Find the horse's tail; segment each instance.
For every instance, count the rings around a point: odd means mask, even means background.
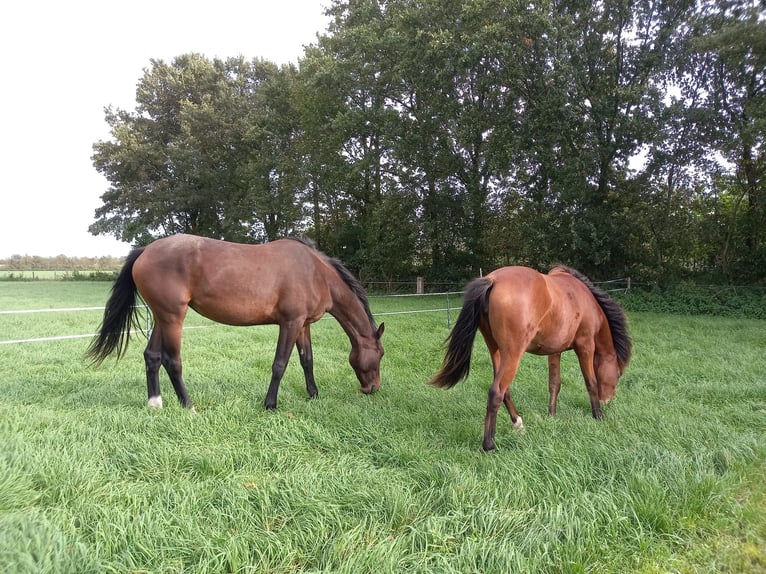
[[[128,346],[131,325],[136,324],[136,310],[135,303],[137,290],[132,274],[133,264],[143,252],[143,248],[138,248],[131,251],[126,260],[112,287],[111,294],[107,302],[102,322],[98,333],[91,342],[85,354],[96,365],[102,363],[113,351],[117,350],[117,359],[123,356]]]
[[[468,284],[465,291],[463,305],[454,327],[447,339],[447,351],[440,370],[428,384],[435,386],[450,388],[468,376],[469,372],[475,334],[483,317],[488,314],[488,297],[493,284],[489,278],[478,278]]]

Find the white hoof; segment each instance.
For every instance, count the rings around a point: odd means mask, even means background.
[[[519,416],[515,422],[513,424],[514,429],[519,430],[525,429],[524,428],[523,419]]]
[[[156,408],[161,409],[163,406],[162,396],[156,396],[154,397],[150,397],[148,401],[148,407],[151,408]]]

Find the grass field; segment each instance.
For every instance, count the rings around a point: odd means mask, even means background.
[[[0,572],[158,572],[379,572],[766,572],[766,323],[756,320],[629,313],[636,353],[602,422],[594,421],[574,356],[564,357],[558,417],[548,418],[546,359],[527,355],[512,390],[525,423],[525,432],[514,432],[506,414],[498,417],[497,452],[481,453],[482,424],[491,369],[484,344],[478,339],[470,378],[448,392],[425,385],[442,360],[442,342],[449,331],[445,312],[400,313],[444,306],[444,298],[372,298],[372,309],[386,324],[381,392],[364,396],[347,361],[349,342],[334,319],[321,320],[312,330],[319,400],[307,401],[300,366],[294,356],[281,385],[277,412],[262,410],[276,339],[276,327],[231,328],[190,315],[184,338],[184,371],[196,414],[179,408],[167,379],[162,378],[166,409],[147,410],[141,339],[134,339],[125,359],[91,369],[82,357],[88,338],[0,345]],[[0,283],[0,310],[99,307],[106,301],[109,283]],[[101,315],[98,310],[0,315],[0,341],[94,333]]]

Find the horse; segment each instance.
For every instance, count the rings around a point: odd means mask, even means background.
[[[153,314],[154,324],[144,353],[149,407],[162,408],[159,379],[160,366],[165,368],[181,406],[193,409],[182,375],[181,348],[182,326],[189,307],[217,323],[239,326],[279,324],[279,336],[268,389],[264,402],[265,409],[276,410],[279,385],[294,347],[297,347],[309,398],[317,398],[318,390],[314,378],[310,326],[328,312],[340,323],[351,343],[349,361],[361,385],[361,393],[370,394],[380,388],[380,365],[384,352],[381,341],[385,324],[376,327],[363,286],[341,262],[322,253],[306,240],[284,239],[257,245],[235,243],[190,235],[180,234],[163,238],[130,252],[112,287],[99,330],[85,353],[96,366],[116,351],[118,361],[127,350],[131,325],[137,326],[136,298],[139,294]]]
[[[593,418],[602,419],[601,402],[606,403],[613,398],[618,380],[628,365],[632,350],[625,314],[617,302],[578,271],[564,266],[553,267],[547,275],[527,267],[512,266],[498,269],[484,277],[472,280],[465,289],[463,305],[456,322],[446,341],[447,350],[440,370],[429,382],[432,386],[450,388],[469,375],[471,357],[476,330],[480,330],[490,353],[493,366],[493,381],[489,388],[482,446],[485,451],[493,451],[497,414],[500,403],[504,403],[515,429],[523,428],[523,422],[512,400],[510,387],[525,352],[548,357],[549,379],[549,415],[555,415],[560,383],[560,361],[562,351],[575,350],[590,399]]]

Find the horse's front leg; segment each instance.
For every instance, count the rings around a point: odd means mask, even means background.
[[[558,353],[548,356],[549,386],[549,399],[548,412],[551,417],[556,415],[557,398],[559,393],[561,383],[560,372],[560,366],[561,354]]]
[[[575,350],[585,382],[586,388],[589,395],[593,417],[596,419],[602,419],[602,413],[599,399],[598,386],[594,368],[594,352],[593,348],[576,349]]]
[[[272,375],[264,403],[265,408],[269,410],[277,409],[277,396],[281,380],[290,358],[292,350],[302,326],[303,322],[293,321],[284,324],[280,324],[279,334],[275,358],[272,365]]]
[[[300,332],[296,340],[296,346],[298,350],[301,364],[304,372],[308,397],[313,399],[318,397],[318,390],[315,381],[313,371],[313,356],[310,331],[310,325],[306,324]]]

